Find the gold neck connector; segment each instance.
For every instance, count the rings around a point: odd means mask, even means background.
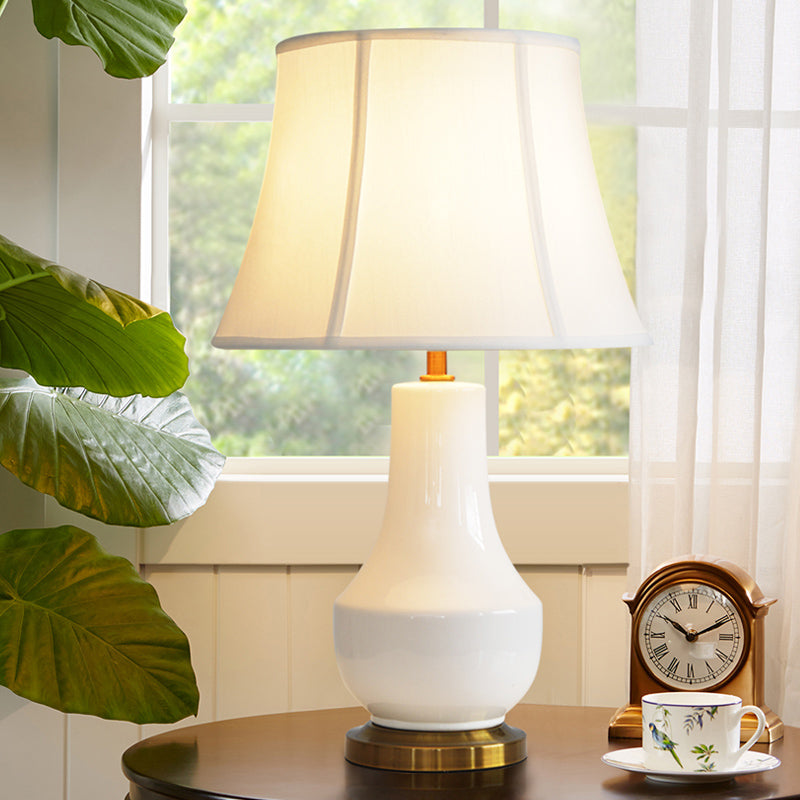
[[[454,376],[447,374],[447,355],[446,351],[427,351],[427,374],[420,377],[420,380],[428,382],[437,381],[454,381]]]

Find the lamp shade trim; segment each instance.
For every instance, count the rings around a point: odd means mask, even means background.
[[[286,349],[400,350],[490,350],[566,349],[627,348],[652,344],[652,338],[645,332],[635,335],[628,333],[577,336],[532,338],[479,337],[479,339],[464,337],[441,338],[436,336],[347,338],[339,337],[300,338],[296,339],[226,336],[218,335],[213,338],[213,346],[223,349]]]
[[[353,107],[353,130],[350,160],[350,171],[348,179],[345,219],[342,234],[342,240],[327,332],[327,339],[340,335],[346,309],[349,285],[352,268],[363,170],[369,66],[370,43],[368,39],[358,41],[356,48]]]
[[[505,29],[461,28],[402,28],[398,29],[382,29],[320,32],[300,35],[279,42],[276,47],[276,54],[318,45],[342,42],[388,39],[448,39],[462,41],[485,41],[547,45],[569,49],[579,53],[580,45],[577,39],[565,35],[546,32]]]
[[[528,98],[530,94],[530,86],[528,72],[528,60],[523,49],[515,44],[514,55],[516,78],[517,106],[520,130],[520,142],[524,172],[527,207],[541,285],[545,301],[545,308],[555,339],[564,337],[565,327],[554,282],[544,229],[544,222],[539,193],[535,145],[534,145],[532,112]]]

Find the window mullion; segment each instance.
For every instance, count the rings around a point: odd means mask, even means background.
[[[489,29],[494,29],[499,28],[499,0],[484,0],[484,20],[483,27]]]
[[[169,309],[170,302],[169,283],[169,123],[169,61],[155,73],[153,83],[153,103],[151,121],[152,141],[153,177],[152,228],[152,259],[151,302],[160,308]]]
[[[484,381],[486,392],[486,418],[487,450],[488,456],[498,456],[499,450],[499,351],[484,351]]]

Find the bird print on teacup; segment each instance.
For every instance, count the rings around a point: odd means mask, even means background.
[[[657,706],[653,722],[649,722],[649,728],[655,749],[668,751],[681,769],[685,769],[678,753],[678,745],[672,738],[670,710],[662,706]],[[716,764],[711,758],[719,753],[713,745],[699,743],[690,750],[697,762],[695,771],[703,772],[716,771]],[[691,733],[695,727],[702,729],[706,713],[709,720],[714,718],[718,710],[717,706],[709,708],[693,708],[684,716],[683,727],[686,734]]]
[[[670,736],[671,731],[669,717],[670,713],[668,709],[658,706],[656,711],[655,722],[650,722],[649,727],[654,745],[657,749],[668,751],[682,770],[684,767],[676,751],[677,746]]]

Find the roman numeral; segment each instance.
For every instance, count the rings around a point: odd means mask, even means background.
[[[717,648],[715,652],[715,654],[720,660],[725,661],[728,659],[728,655],[727,655],[719,649]]]
[[[668,644],[664,643],[653,649],[653,654],[660,660],[668,651]]]
[[[718,637],[719,641],[733,641],[734,639],[734,634],[732,633],[720,633]]]
[[[656,632],[654,631],[650,631],[648,635],[652,639],[665,639],[665,631]]]
[[[678,659],[673,657],[673,658],[668,667],[667,666],[667,671],[671,673],[675,673],[680,663]]]
[[[694,666],[691,662],[687,662],[686,671],[686,677],[692,679],[695,677],[695,673]]]
[[[674,598],[670,598],[670,601],[676,612],[680,612],[682,609],[678,599],[673,597]]]
[[[689,609],[697,609],[698,605],[698,595],[694,594],[688,594],[688,605]]]

